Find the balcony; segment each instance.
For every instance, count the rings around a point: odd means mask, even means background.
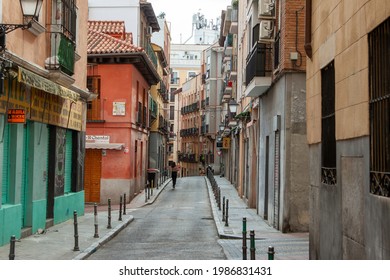
[[[69,85],[74,83],[74,79],[71,77],[74,73],[75,57],[75,43],[65,36],[61,31],[61,27],[57,25],[49,25],[48,28],[50,39],[51,55],[45,61],[45,68],[50,71],[50,75],[52,80],[58,80],[62,81],[62,84]]]
[[[224,46],[224,50],[225,56],[231,56],[233,53],[233,36],[232,34],[228,34],[226,37]]]
[[[238,34],[238,10],[233,8],[232,12],[231,13],[231,23],[229,31],[229,33],[234,34]]]
[[[226,11],[224,24],[223,25],[223,35],[226,36],[229,32],[231,24],[231,17],[232,7],[230,6],[228,6]]]
[[[265,93],[270,87],[272,82],[272,48],[267,44],[261,43],[257,43],[257,44],[249,55],[247,59],[246,74],[246,84],[247,86],[245,92],[245,97],[258,97]]]
[[[180,130],[180,136],[182,137],[186,137],[199,136],[199,128],[195,127],[191,128],[189,128]]]

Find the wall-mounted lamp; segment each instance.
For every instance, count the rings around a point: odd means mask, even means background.
[[[27,29],[31,28],[32,24],[33,21],[38,19],[39,15],[43,2],[43,0],[19,0],[20,2],[22,12],[24,20],[24,24],[0,24],[0,50],[5,50],[6,44],[6,34],[11,32],[17,29]]]
[[[233,99],[230,99],[229,104],[229,109],[230,113],[234,116],[236,114],[237,110],[239,104]]]

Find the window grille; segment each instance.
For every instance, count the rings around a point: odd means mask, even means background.
[[[388,19],[375,29],[368,35],[369,54],[369,91],[370,99],[369,103],[370,109],[370,192],[373,194],[386,197],[390,197],[390,109],[390,83],[389,79],[390,69],[390,20]]]
[[[321,179],[322,183],[329,185],[336,185],[337,181],[336,166],[336,149],[335,126],[335,75],[334,62],[332,62],[321,70],[321,92],[322,102],[321,100],[322,108],[322,129],[321,133],[322,153],[322,162]]]

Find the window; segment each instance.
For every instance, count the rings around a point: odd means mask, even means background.
[[[335,77],[334,62],[332,62],[321,70],[321,82],[322,126],[321,136],[322,148],[322,164],[321,177],[322,183],[330,185],[336,185],[336,150],[335,127]]]
[[[53,6],[54,10],[53,12],[55,23],[61,25],[62,33],[69,39],[74,42],[76,41],[76,30],[77,12],[77,8],[74,0],[59,0],[61,1],[55,0],[57,1],[53,1]]]
[[[196,76],[196,72],[190,71],[188,73],[188,80]]]
[[[172,72],[171,80],[171,84],[179,84],[179,78],[180,80],[178,73],[179,72]]]
[[[370,192],[376,195],[390,197],[390,109],[390,84],[389,80],[390,50],[390,38],[389,34],[390,28],[390,20],[388,19],[371,32],[368,37],[369,53],[369,94],[370,98],[369,102],[370,118]]]
[[[88,121],[95,120],[100,120],[100,93],[101,81],[100,77],[96,76],[88,76],[87,79],[87,87],[92,93],[97,94],[97,98],[92,101],[88,101],[87,104],[87,119]]]
[[[174,106],[170,106],[170,120],[174,120]]]
[[[174,92],[178,89],[176,88],[171,88],[170,91],[170,102],[175,102],[175,95]]]

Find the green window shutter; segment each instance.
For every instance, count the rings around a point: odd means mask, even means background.
[[[69,130],[66,133],[66,138],[65,157],[65,187],[64,191],[65,193],[69,193],[71,192],[72,170],[72,132],[73,131]]]

